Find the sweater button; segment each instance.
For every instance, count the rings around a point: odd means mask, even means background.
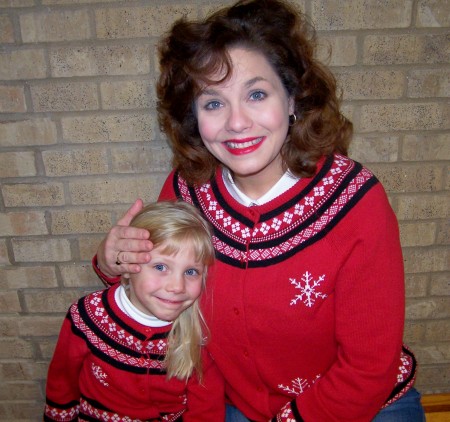
[[[240,313],[238,308],[236,307],[233,308],[235,315],[239,315],[239,313]]]
[[[249,354],[248,350],[245,349],[243,353],[246,358],[250,357],[249,356]]]

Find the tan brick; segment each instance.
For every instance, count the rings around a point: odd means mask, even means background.
[[[419,0],[417,7],[416,26],[421,27],[450,27],[450,3],[445,0]]]
[[[422,341],[424,337],[425,333],[425,323],[420,321],[405,321],[404,337],[404,341],[408,344],[410,343]]]
[[[21,362],[4,362],[0,363],[0,380],[5,381],[33,380],[45,379],[47,375],[48,366],[46,363],[40,362],[35,363],[30,361],[23,361]]]
[[[343,92],[343,97],[345,100],[378,99],[392,99],[401,98],[403,94],[405,82],[405,76],[402,71],[388,70],[353,71],[343,70],[335,73],[339,84],[342,88]]]
[[[23,236],[49,234],[48,233],[45,220],[45,215],[43,212],[33,211],[28,212],[20,212],[0,213],[0,233],[4,236]]]
[[[58,77],[88,76],[101,75],[137,75],[148,74],[150,69],[150,54],[148,45],[144,44],[142,45],[116,45],[108,46],[68,47],[55,49],[51,50],[50,55],[51,72],[53,76]]]
[[[56,344],[56,338],[53,340],[42,340],[38,342],[40,352],[43,358],[46,359],[50,360],[52,358]]]
[[[41,79],[46,77],[47,73],[47,67],[44,50],[40,49],[22,49],[20,50],[8,51],[0,52],[0,80],[36,79]]]
[[[402,159],[408,161],[429,161],[450,160],[450,132],[445,133],[433,133],[422,135],[410,134],[412,135],[406,135],[403,141],[402,155]]]
[[[173,5],[142,7],[135,7],[100,9],[95,9],[95,20],[98,38],[106,38],[110,39],[123,38],[153,37],[157,37],[167,30],[174,21],[184,16],[191,18],[195,18],[195,8],[180,1],[180,5]]]
[[[0,43],[3,44],[14,43],[14,30],[12,22],[10,17],[6,15],[0,15]]]
[[[437,224],[433,222],[414,222],[412,223],[404,223],[400,224],[400,233],[401,243],[403,247],[416,246],[429,246],[434,244],[436,236],[437,228]]]
[[[60,269],[64,287],[72,288],[75,287],[86,287],[88,286],[93,288],[100,289],[104,287],[97,276],[93,270],[90,262],[87,264],[76,264],[60,265]],[[93,253],[90,256],[91,259],[94,255]]]
[[[109,177],[101,180],[77,181],[68,183],[73,205],[94,204],[129,204],[134,202],[136,198],[141,198],[146,202],[155,201],[158,196],[163,183],[164,183],[166,175],[161,174],[157,175],[146,175],[142,177],[116,178]]]
[[[423,362],[424,361],[430,364],[435,364],[446,363],[450,362],[450,342],[444,343],[429,345],[415,345],[414,350],[415,355],[419,362]]]
[[[381,7],[379,1],[375,0],[348,0],[344,2],[337,2],[334,0],[320,0],[312,2],[312,19],[318,29],[323,30],[364,29],[393,28],[404,28],[409,26],[411,21],[412,7],[412,0],[386,0]]]
[[[425,336],[425,342],[438,342],[450,339],[450,320],[446,319],[441,320],[427,321],[426,325]]]
[[[21,307],[17,293],[17,291],[0,291],[0,308],[3,314],[10,313],[16,313],[22,311]]]
[[[409,319],[433,319],[450,318],[450,296],[449,298],[415,299],[407,299],[406,314]]]
[[[63,185],[60,183],[48,183],[44,184],[17,184],[3,185],[2,190],[5,206],[10,207],[23,206],[27,207],[42,206],[56,206],[65,204],[64,200]]]
[[[47,5],[61,5],[82,4],[94,4],[94,5],[98,3],[111,3],[123,1],[124,0],[42,0],[42,4]]]
[[[4,411],[4,415],[8,416],[5,420],[17,422],[29,422],[36,421],[36,415],[42,414],[42,410],[44,404],[42,400],[38,401],[34,400],[29,401],[21,400],[19,401],[5,401],[0,404],[0,416]]]
[[[450,243],[450,219],[447,218],[440,221],[439,220],[438,227],[438,232],[436,242],[436,244],[441,245],[449,245]]]
[[[0,0],[0,8],[23,7],[35,6],[35,0]]]
[[[97,84],[89,82],[50,82],[30,86],[32,100],[34,111],[40,112],[49,111],[75,111],[96,110],[99,106],[98,101]]]
[[[126,81],[104,82],[100,84],[100,89],[102,100],[102,108],[109,110],[139,109],[153,107],[156,105],[155,101],[154,88],[149,80],[137,81]]]
[[[37,315],[27,316],[22,316],[19,322],[18,335],[23,336],[39,337],[44,336],[56,336],[58,335],[66,313],[67,309],[59,314],[42,316]]]
[[[34,266],[30,267],[0,267],[0,278],[1,282],[0,286],[10,289],[37,288],[51,288],[57,286],[57,279],[55,269],[53,266]]]
[[[447,112],[444,106],[438,103],[417,103],[413,104],[378,104],[362,105],[360,110],[361,116],[361,126],[360,130],[364,132],[373,131],[377,131],[384,132],[394,130],[423,130],[444,129],[449,126],[448,118],[445,113]]]
[[[15,359],[25,359],[33,357],[33,352],[31,343],[22,339],[18,339],[0,338],[0,359],[10,359],[13,355]]]
[[[408,97],[417,98],[446,97],[446,98],[450,96],[450,79],[449,70],[439,69],[427,70],[421,69],[410,72],[408,76],[408,88],[407,93]]]
[[[37,12],[25,13],[20,15],[20,27],[23,42],[27,43],[60,41],[83,40],[91,39],[91,34],[89,14],[87,10],[48,10],[44,12]]]
[[[397,161],[399,152],[399,136],[390,136],[385,134],[367,135],[363,135],[357,134],[353,139],[350,145],[350,151],[349,153],[352,158],[362,163],[391,162]]]
[[[76,233],[103,233],[109,230],[112,225],[111,213],[108,211],[85,209],[87,210],[78,210],[64,210],[51,212],[51,220],[52,218],[51,228],[52,234],[56,235]]]
[[[403,248],[405,271],[409,273],[436,272],[444,271],[448,270],[448,265],[450,261],[450,252],[449,248],[443,247],[411,247],[407,248]]]
[[[10,264],[10,260],[9,260],[7,247],[5,239],[0,239],[0,264],[2,265],[6,265]]]
[[[50,290],[46,289],[45,291],[35,291],[31,290],[25,291],[23,294],[25,305],[29,312],[63,313],[67,311],[69,307],[73,302],[77,301],[79,297],[83,296],[83,292],[76,290],[71,290],[67,289],[61,290]],[[45,335],[49,335],[47,332]]]
[[[60,176],[85,175],[96,174],[104,174],[108,172],[108,167],[106,151],[104,149],[94,148],[89,149],[73,149],[64,151],[60,150],[51,150],[42,152],[42,156],[44,163],[46,175],[51,177]]]
[[[431,275],[430,286],[430,294],[437,296],[450,296],[450,276],[448,270],[446,271],[448,272],[433,274]]]
[[[388,192],[433,192],[441,190],[443,185],[445,167],[431,164],[425,165],[405,163],[401,163],[396,165],[392,164],[379,164],[373,163],[369,167],[374,172]]]
[[[0,112],[4,113],[8,113],[25,112],[26,108],[24,90],[22,86],[0,86]]]
[[[17,147],[22,146],[45,145],[55,144],[57,141],[57,135],[55,123],[47,118],[38,118],[32,119],[18,121],[4,122],[0,122],[0,147],[7,147],[12,146]]]
[[[116,115],[104,115],[82,116],[62,118],[62,123],[63,137],[65,141],[74,142],[90,143],[99,142],[150,141],[154,134],[155,120],[154,116],[147,113],[144,114]]]
[[[23,398],[32,399],[36,400],[41,398],[39,384],[34,382],[6,382],[0,390],[0,400],[23,400]]]
[[[100,243],[103,240],[104,236],[102,233],[102,235],[98,235],[78,236],[78,244],[80,256],[80,260],[87,261],[90,263],[96,252]],[[113,206],[108,207],[111,209]]]
[[[20,316],[18,315],[14,315],[6,314],[0,316],[0,335],[3,337],[16,337],[18,332],[18,325],[20,320]]]
[[[168,146],[155,146],[145,144],[147,145],[125,148],[116,148],[111,151],[112,166],[111,170],[116,173],[147,173],[150,168],[154,171],[160,171],[167,172],[171,170],[172,155],[171,150]]]
[[[439,63],[448,63],[450,60],[449,35],[436,34],[430,35],[398,34],[391,34],[389,35],[370,35],[365,38],[363,47],[364,51],[363,56],[363,60],[364,64],[376,65],[397,64]]]
[[[34,152],[30,151],[23,151],[19,152],[8,152],[0,153],[0,178],[19,177],[36,176],[37,172],[35,164],[35,157]]]
[[[68,239],[52,238],[50,239],[37,240],[19,239],[13,239],[12,243],[15,261],[19,263],[22,262],[34,262],[71,261],[71,256],[70,243]]]
[[[320,61],[324,62],[329,66],[352,66],[356,64],[357,60],[357,45],[355,36],[344,36],[334,35],[332,36],[320,36],[319,41],[317,55]]]
[[[428,281],[429,277],[428,274],[405,274],[405,289],[406,297],[423,297],[427,295]]]
[[[398,197],[398,206],[397,217],[401,220],[414,219],[412,220],[421,219],[446,218],[448,217],[448,198],[446,195],[434,194],[424,194],[420,195],[407,195]]]

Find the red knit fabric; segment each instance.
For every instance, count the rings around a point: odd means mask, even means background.
[[[167,349],[167,337],[172,325],[159,328],[143,326],[124,314],[113,300],[117,284],[111,288],[90,294],[72,305],[63,324],[55,351],[49,368],[46,391],[45,421],[70,421],[74,420],[127,421],[156,420],[169,422],[181,420],[186,421],[201,421],[224,420],[222,377],[205,351],[204,356],[204,375],[202,385],[194,375],[187,383],[173,378],[168,380],[162,363]]]
[[[415,361],[412,354],[401,349],[404,319],[404,273],[397,221],[382,186],[370,171],[346,157],[336,156],[322,160],[314,178],[301,179],[295,186],[268,203],[260,206],[246,207],[234,200],[224,186],[220,170],[212,182],[199,187],[191,188],[175,172],[170,175],[160,195],[161,200],[181,199],[195,204],[212,224],[218,261],[211,271],[203,307],[211,333],[208,349],[226,379],[226,397],[252,421],[267,421],[274,417],[280,421],[370,421],[388,400],[395,400],[411,387],[415,370]]]

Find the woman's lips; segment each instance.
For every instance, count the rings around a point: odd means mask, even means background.
[[[230,140],[223,142],[226,148],[231,154],[238,155],[247,154],[259,148],[263,141],[264,141],[265,137],[255,137],[253,138],[249,138],[237,140]]]

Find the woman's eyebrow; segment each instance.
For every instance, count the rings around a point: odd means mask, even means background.
[[[266,81],[268,80],[262,77],[258,76],[257,76],[245,82],[244,87],[249,88],[255,84],[256,83],[262,81]],[[211,87],[208,87],[202,90],[200,95],[208,95],[213,96],[220,95],[218,91]]]

